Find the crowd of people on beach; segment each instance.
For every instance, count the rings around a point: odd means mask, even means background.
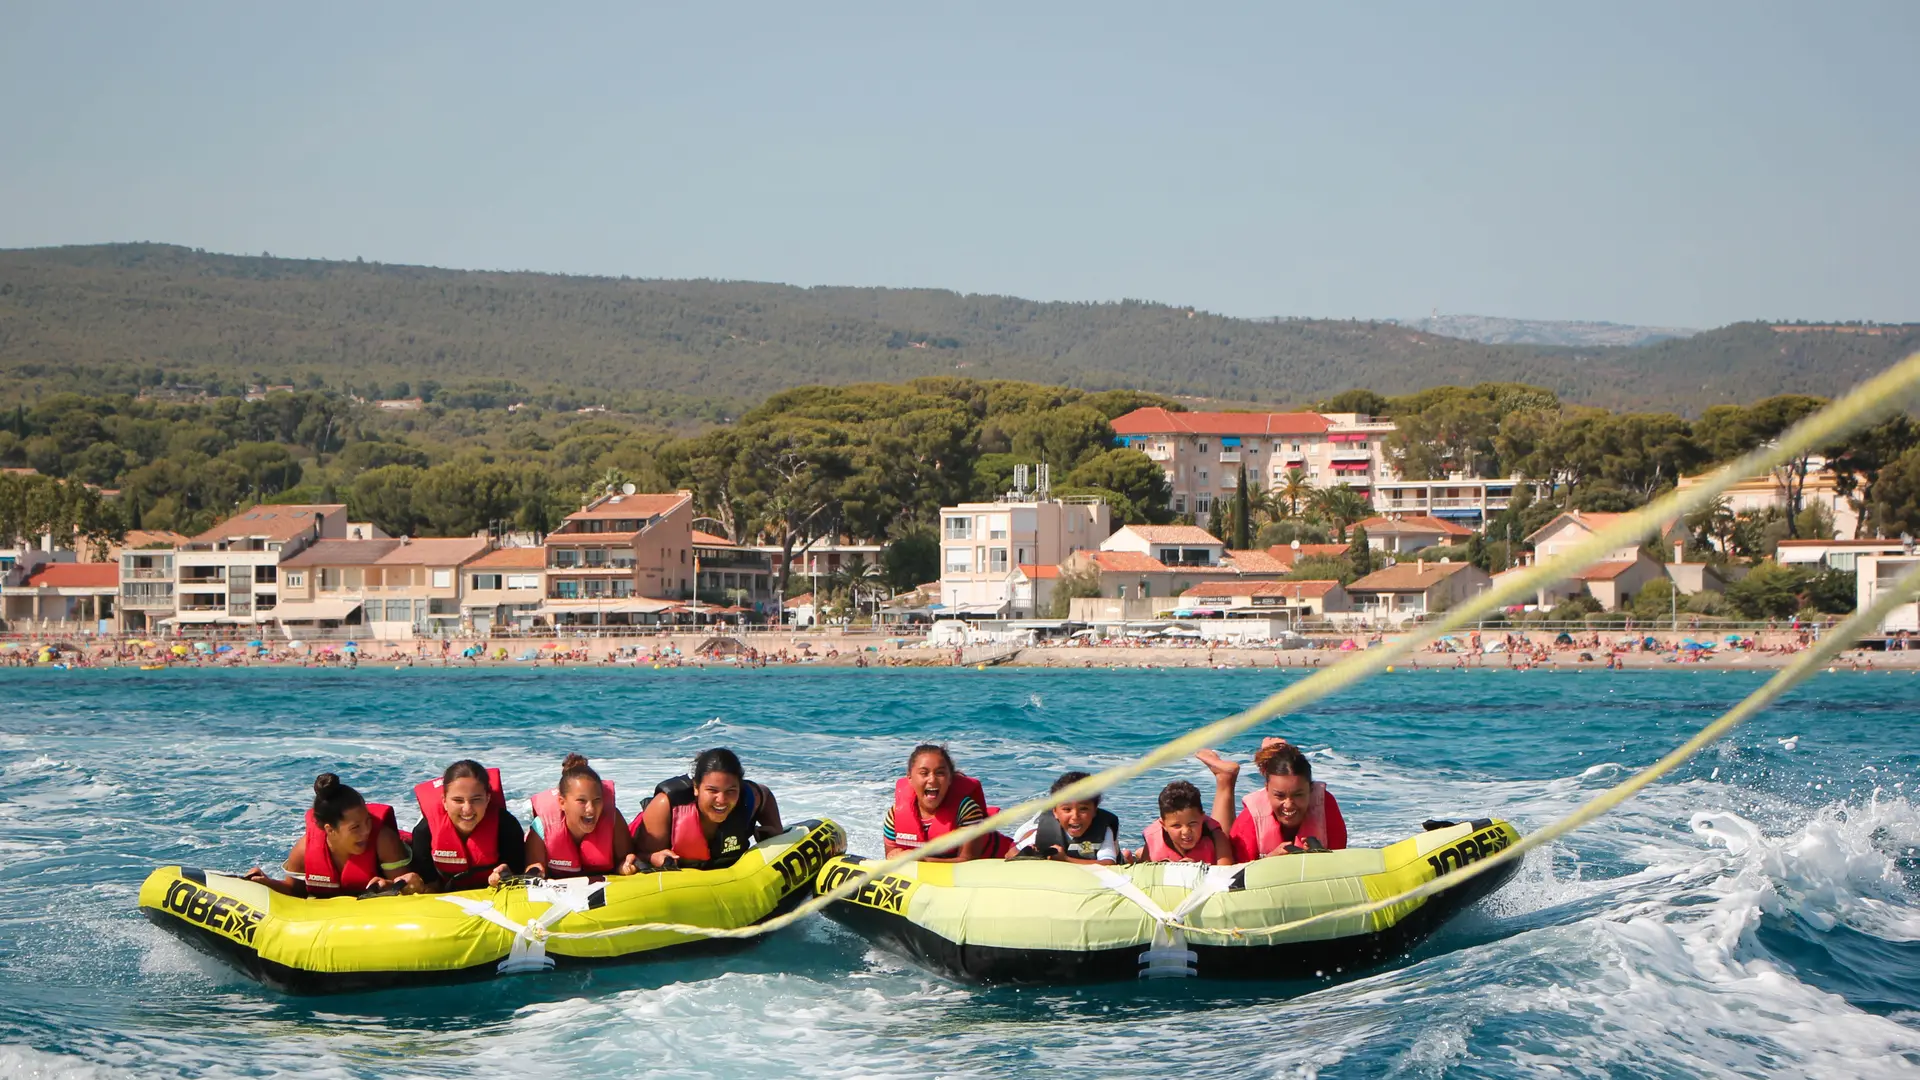
[[[777,798],[767,786],[747,779],[739,756],[722,746],[699,753],[688,772],[659,782],[631,820],[619,809],[616,787],[578,753],[565,757],[555,786],[531,796],[532,820],[525,828],[508,809],[498,770],[464,758],[411,790],[420,815],[412,830],[402,833],[394,805],[371,802],[331,771],[316,777],[304,827],[277,873],[254,866],[245,878],[288,895],[322,897],[377,891],[440,892],[494,886],[514,877],[623,876],[649,869],[721,869],[732,865],[756,842],[784,831]],[[1230,866],[1270,855],[1345,849],[1347,830],[1337,801],[1323,782],[1314,781],[1308,756],[1283,739],[1269,737],[1252,757],[1262,785],[1236,802],[1239,765],[1210,750],[1196,755],[1211,775],[1212,805],[1204,805],[1199,787],[1182,779],[1165,785],[1138,847],[1124,847],[1118,816],[1102,808],[1100,795],[1069,801],[1027,821],[1011,835],[990,832],[925,861],[1038,858],[1087,864],[1184,861]],[[947,747],[927,742],[913,748],[880,825],[886,854],[893,857],[996,814],[980,781],[959,771]],[[1077,769],[1063,773],[1050,788],[1056,794],[1090,776]]]

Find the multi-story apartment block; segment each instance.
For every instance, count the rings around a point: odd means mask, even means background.
[[[1163,467],[1171,492],[1171,507],[1176,514],[1191,514],[1196,522],[1208,523],[1218,504],[1232,497],[1244,466],[1251,488],[1270,488],[1282,482],[1291,469],[1300,469],[1314,487],[1329,487],[1344,483],[1370,496],[1375,483],[1395,478],[1384,444],[1394,425],[1359,414],[1174,412],[1154,407],[1135,410],[1113,420],[1112,427],[1125,445],[1140,450]]]
[[[703,605],[737,605],[761,612],[777,612],[780,606],[774,595],[773,560],[757,548],[736,544],[722,536],[695,529],[692,536],[698,569],[695,598]]]
[[[158,589],[146,587],[130,598],[126,585],[152,586],[165,579],[151,575],[165,569],[164,551],[123,551],[122,608],[131,631],[157,625],[242,625],[273,621],[278,599],[278,565],[320,539],[343,539],[348,524],[345,506],[329,505],[261,505],[239,513],[172,551],[173,595],[170,605]],[[137,612],[141,625],[131,624]]]
[[[694,579],[693,507],[691,491],[666,494],[610,494],[597,499],[573,514],[546,538],[546,603],[542,610],[557,625],[622,625],[649,621],[677,601],[692,599]]]
[[[1515,491],[1523,485],[1530,486],[1537,498],[1547,494],[1548,485],[1516,477],[1504,479],[1479,479],[1456,473],[1443,480],[1384,480],[1375,484],[1374,507],[1384,514],[1428,516],[1470,527],[1483,527],[1488,520],[1508,509]]]
[[[417,636],[449,635],[460,630],[462,615],[460,599],[462,569],[488,551],[490,543],[483,537],[464,538],[388,539],[365,540],[322,539],[279,563],[279,603],[273,617],[285,627],[323,629],[344,626],[363,626],[372,638],[403,641]]]
[[[530,629],[546,597],[545,585],[546,549],[540,546],[502,547],[485,554],[462,567],[465,582],[460,599],[466,628],[481,637],[501,631]]]
[[[1022,587],[1021,575],[1030,581],[1048,572],[1042,567],[1058,567],[1072,552],[1097,548],[1111,533],[1111,508],[1095,497],[1039,498],[1013,494],[1000,501],[962,504],[941,509],[942,576],[940,581],[944,613],[987,617],[1034,618],[1038,591]],[[1023,606],[1015,607],[1016,598],[1023,599]]]

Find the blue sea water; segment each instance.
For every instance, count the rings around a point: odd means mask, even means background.
[[[1919,675],[1825,674],[1619,812],[1530,858],[1516,878],[1395,965],[1335,982],[1191,983],[984,991],[943,982],[819,919],[738,952],[422,991],[295,999],[268,992],[145,923],[134,907],[138,884],[153,865],[174,862],[239,870],[285,857],[316,771],[337,771],[369,795],[402,805],[413,782],[466,755],[500,767],[517,808],[577,749],[628,791],[647,789],[709,745],[731,745],[778,795],[788,818],[830,815],[849,827],[855,851],[878,851],[878,821],[911,744],[939,739],[1004,802],[1040,791],[1064,768],[1111,766],[1185,729],[1244,707],[1296,677],[1285,672],[965,670],[0,671],[0,1074],[46,1076],[459,1076],[534,1068],[546,1076],[1035,1076],[1066,1069],[1097,1075],[1400,1077],[1920,1076]],[[1755,673],[1421,671],[1382,676],[1273,728],[1311,750],[1317,773],[1338,791],[1357,845],[1401,839],[1428,817],[1505,816],[1526,830],[1553,820],[1657,757],[1760,683]],[[1165,780],[1204,777],[1193,763],[1116,790],[1107,804],[1136,832]],[[1245,761],[1256,735],[1222,749]]]

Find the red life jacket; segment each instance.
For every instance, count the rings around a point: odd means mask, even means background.
[[[416,785],[414,792],[430,836],[412,838],[415,844],[430,842],[432,862],[443,878],[458,889],[483,885],[492,869],[499,864],[499,831],[500,813],[505,801],[498,770],[490,767],[487,771],[488,803],[482,818],[471,835],[462,839],[444,805],[443,797],[444,781],[437,778]]]
[[[1252,822],[1251,851],[1236,850],[1236,857],[1244,856],[1246,861],[1275,853],[1286,840],[1264,786],[1245,795],[1242,803],[1246,818]],[[1330,828],[1329,805],[1331,798],[1322,782],[1314,781],[1311,785],[1309,812],[1290,842],[1302,846],[1310,838],[1318,840],[1323,847],[1333,851],[1345,847],[1344,822],[1338,830]],[[1338,816],[1337,804],[1331,814]],[[1340,834],[1336,845],[1334,833]]]
[[[304,875],[307,895],[323,897],[363,892],[374,878],[381,877],[377,841],[383,831],[395,828],[393,811],[389,805],[368,803],[365,808],[373,818],[371,838],[366,849],[350,858],[344,868],[337,866],[326,840],[326,834],[310,809],[306,812]]]
[[[542,823],[542,837],[548,852],[547,866],[549,878],[613,873],[613,818],[617,812],[614,783],[603,780],[604,796],[603,811],[590,834],[578,843],[573,839],[562,812],[558,789],[549,789],[531,797],[532,809]]]
[[[1211,817],[1203,819],[1203,836],[1191,853],[1182,854],[1175,849],[1161,822],[1156,819],[1145,828],[1144,835],[1147,861],[1155,862],[1176,862],[1189,861],[1212,865],[1216,863],[1218,856],[1217,841],[1226,839],[1224,832]]]
[[[980,782],[964,774],[955,773],[946,796],[929,822],[921,817],[916,793],[910,777],[900,777],[896,781],[893,817],[895,833],[893,843],[898,848],[918,848],[928,841],[959,828],[957,817],[962,800],[969,795],[990,816],[998,812],[998,808],[987,806]],[[1012,848],[1012,840],[996,831],[988,836],[983,858],[1001,858]]]

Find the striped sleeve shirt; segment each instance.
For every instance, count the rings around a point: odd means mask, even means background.
[[[987,816],[984,808],[970,796],[963,796],[958,810],[957,825],[963,827],[984,820]],[[881,831],[885,841],[891,843],[896,841],[896,828],[893,808],[890,807],[884,816]],[[924,839],[926,835],[926,823],[923,819],[919,824],[918,835]]]

